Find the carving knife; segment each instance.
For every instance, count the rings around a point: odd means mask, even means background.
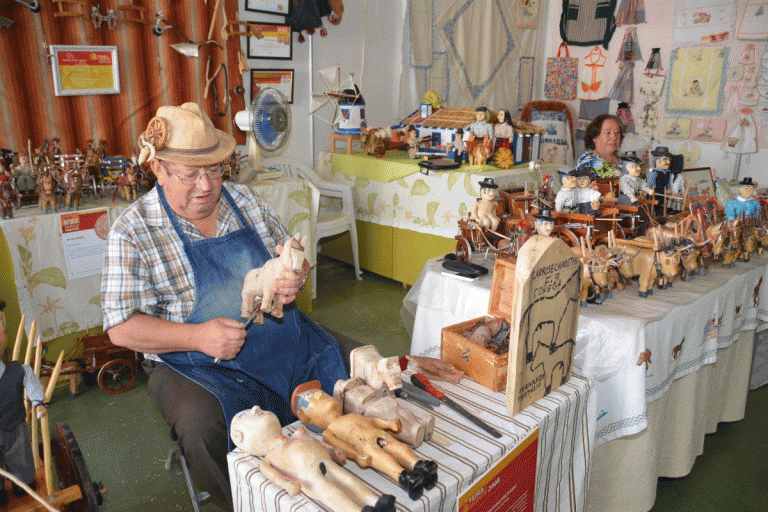
[[[402,388],[395,391],[395,394],[399,397],[405,399],[412,399],[430,407],[439,407],[442,403],[432,395],[406,381],[402,381]]]
[[[256,316],[260,310],[260,307],[256,307],[253,312],[252,314],[247,320],[243,328],[246,332],[252,324]],[[214,358],[214,363],[218,363],[222,360],[219,358]]]
[[[462,406],[446,396],[443,392],[433,386],[427,377],[419,373],[411,375],[411,383],[417,387],[426,391],[446,405],[462,415],[473,423],[493,436],[497,438],[503,437],[501,433],[473,414]]]

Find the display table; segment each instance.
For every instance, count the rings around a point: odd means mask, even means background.
[[[590,381],[575,374],[572,379],[556,391],[512,417],[508,415],[503,394],[492,392],[465,378],[457,385],[441,382],[437,383],[448,396],[476,413],[504,434],[499,440],[493,438],[445,406],[435,407],[435,433],[450,441],[450,445],[444,446],[431,441],[415,450],[420,457],[437,461],[439,468],[438,484],[416,501],[410,500],[404,492],[372,469],[363,470],[350,460],[344,466],[360,477],[375,491],[396,495],[398,511],[455,512],[458,493],[466,489],[491,466],[525,440],[535,429],[539,428],[539,442],[535,499],[536,511],[584,511],[592,455],[595,417],[594,398]],[[273,512],[283,511],[302,512],[326,510],[304,496],[291,497],[281,488],[265,480],[259,470],[259,458],[236,449],[227,455],[235,510]],[[398,401],[418,415],[427,411],[411,402]],[[285,428],[283,432],[289,435],[301,425],[297,422]]]
[[[590,510],[649,510],[654,501],[657,476],[682,476],[688,473],[696,456],[702,452],[704,434],[715,430],[718,422],[743,418],[755,328],[768,314],[760,304],[768,304],[767,290],[759,286],[767,275],[768,257],[754,257],[749,263],[739,262],[733,270],[714,265],[708,275],[684,282],[676,281],[670,290],[658,290],[649,298],[639,299],[635,285],[602,304],[582,307],[575,351],[575,369],[595,378],[598,411],[595,460],[590,497]],[[484,315],[487,311],[491,279],[490,274],[471,283],[441,274],[441,263],[433,259],[424,268],[419,279],[404,300],[403,319],[413,318],[412,354],[439,355],[441,327]]]
[[[518,186],[538,187],[540,180],[538,174],[529,172],[527,164],[504,170],[491,166],[463,166],[458,170],[421,173],[418,161],[406,158],[404,152],[390,150],[385,158],[380,159],[357,153],[350,155],[321,153],[318,158],[317,170],[322,179],[351,186],[353,191],[358,232],[360,266],[365,269],[407,284],[413,284],[425,262],[431,258],[453,251],[456,243],[454,237],[458,232],[457,221],[467,215],[479,196],[479,182],[490,176],[503,189]],[[343,261],[351,263],[350,244],[347,236],[323,245],[323,252]]]
[[[90,212],[107,211],[109,222],[99,230],[100,236],[106,236],[105,230],[128,205],[123,201],[112,202],[111,196],[99,199],[87,198],[79,212],[65,212],[41,214],[37,206],[19,209],[14,219],[0,220],[0,282],[3,292],[1,298],[8,303],[6,314],[9,332],[12,336],[17,332],[21,313],[25,313],[27,330],[33,318],[37,320],[37,331],[45,342],[102,325],[102,314],[100,304],[101,266],[97,266],[94,273],[83,277],[73,278],[69,275],[62,236],[62,220],[73,213],[85,215]],[[309,214],[311,190],[303,180],[291,178],[255,182],[251,187],[271,204],[279,218],[291,233],[300,232],[308,236],[308,247],[314,247],[313,228]],[[311,295],[307,291],[296,301],[304,311],[311,312]],[[311,265],[315,265],[315,252],[309,249],[306,254]]]

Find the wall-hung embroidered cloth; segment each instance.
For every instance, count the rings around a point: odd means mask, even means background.
[[[667,100],[667,112],[681,114],[715,114],[720,112],[723,100],[723,87],[728,49],[723,47],[694,47],[690,48],[678,48],[672,52],[671,63],[672,69],[668,83]]]
[[[605,98],[607,94],[608,90],[605,77],[605,67],[606,57],[597,45],[583,60],[583,64],[580,75],[580,78],[577,90],[577,98],[584,100],[595,100]]]

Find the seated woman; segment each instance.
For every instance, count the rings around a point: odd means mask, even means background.
[[[584,142],[587,150],[578,160],[575,167],[590,166],[597,177],[617,177],[622,176],[620,160],[618,152],[624,137],[623,129],[619,120],[615,115],[603,114],[596,117],[586,128]]]

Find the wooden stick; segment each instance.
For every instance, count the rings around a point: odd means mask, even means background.
[[[30,331],[27,338],[28,342],[25,355],[24,364],[29,366],[31,362],[32,357],[32,353],[33,341],[35,337],[36,331],[36,319],[33,319],[31,324]]]
[[[16,338],[13,349],[11,361],[16,361],[19,359],[20,353],[21,344],[25,327],[25,316],[26,315],[22,314],[18,329]]]
[[[216,0],[216,2],[214,8],[213,16],[212,17],[207,40],[211,40],[213,38],[213,34],[214,28],[216,22],[221,0]]]
[[[41,428],[43,444],[43,454],[45,477],[48,496],[53,496],[55,489],[53,478],[50,437],[48,411],[46,410],[42,413],[41,422]],[[64,351],[61,351],[59,355],[55,366],[52,372],[45,394],[45,403],[49,403],[59,375],[63,361]]]
[[[42,351],[42,343],[40,335],[38,335],[36,341],[36,348],[34,364],[34,370],[35,374],[39,379],[41,369]]]
[[[33,460],[35,468],[39,468],[41,464],[38,447],[38,439],[39,423],[36,421],[34,408],[32,408],[30,422],[31,430],[30,434],[32,447]],[[42,354],[42,344],[41,337],[38,335],[36,342],[37,343],[35,355],[34,368],[35,375],[39,378],[40,374]]]

